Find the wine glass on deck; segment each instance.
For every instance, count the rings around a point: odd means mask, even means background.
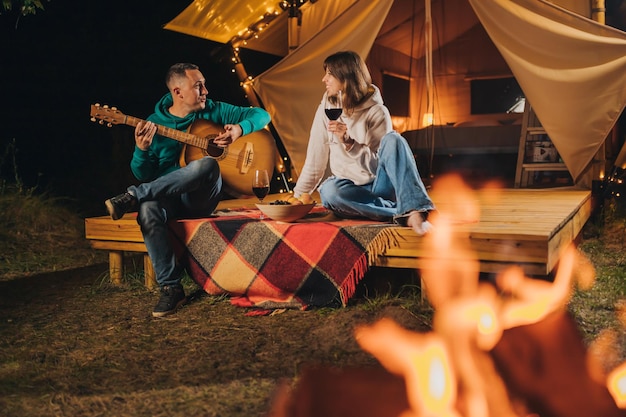
[[[269,192],[270,187],[269,176],[268,171],[264,169],[255,170],[253,180],[252,187],[252,191],[262,204],[264,198],[266,197]],[[260,218],[262,219],[265,217],[261,214]]]
[[[331,97],[327,95],[325,110],[325,112],[328,118],[333,121],[338,119],[342,113],[342,92],[340,89],[336,97],[336,101],[331,100]],[[329,133],[328,143],[335,143],[334,133]]]

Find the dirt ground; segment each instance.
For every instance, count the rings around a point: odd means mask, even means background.
[[[248,317],[243,309],[231,306],[228,299],[211,297],[201,292],[193,294],[192,301],[176,314],[165,319],[153,319],[150,313],[159,295],[143,288],[138,279],[121,287],[110,286],[106,276],[107,264],[98,265],[0,282],[0,416],[260,416],[266,413],[279,382],[295,380],[303,368],[314,365],[377,367],[377,362],[358,347],[352,331],[358,323],[370,323],[382,316],[388,316],[411,329],[422,330],[429,328],[429,309],[426,304],[414,311],[404,306],[402,297],[388,296],[372,301],[366,293],[368,285],[363,285],[353,307],[337,310],[289,311],[270,316]],[[195,283],[187,282],[187,292],[193,292]]]

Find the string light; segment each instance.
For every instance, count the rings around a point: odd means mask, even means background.
[[[592,188],[599,197],[603,199],[613,199],[617,203],[621,205],[624,202],[620,200],[626,189],[626,184],[624,180],[626,179],[626,170],[619,167],[615,167],[610,175],[604,177],[604,179],[593,181]]]
[[[262,16],[255,22],[250,25],[244,30],[238,34],[232,37],[229,42],[233,47],[237,48],[241,45],[246,45],[248,40],[253,38],[258,39],[259,35],[258,34],[269,26],[272,21],[278,17],[282,13],[277,10],[271,12],[267,12]]]
[[[278,9],[264,13],[258,20],[250,25],[238,34],[232,37],[229,42],[233,55],[231,58],[232,65],[231,72],[239,75],[240,85],[243,88],[245,97],[249,99],[252,89],[254,77],[250,75],[247,75],[239,56],[240,47],[248,45],[248,40],[253,39],[259,39],[261,32],[265,31],[274,20],[283,12],[287,12],[290,17],[297,17],[301,20],[301,11],[298,9],[307,2],[312,4],[317,2],[317,0],[283,0],[278,3]],[[281,158],[284,162],[279,164],[277,168],[284,172],[291,171],[285,167],[290,166],[288,155]],[[293,186],[294,182],[293,177],[289,176],[289,178],[278,178],[288,183],[286,189],[281,189],[279,193],[290,192],[289,186]]]

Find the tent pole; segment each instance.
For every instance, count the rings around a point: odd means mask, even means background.
[[[591,175],[592,175],[591,181],[598,180],[604,180],[606,177],[607,164],[606,157],[606,137],[592,161]],[[601,24],[605,24],[605,0],[591,0],[591,5],[592,19]],[[616,128],[613,126],[612,131]]]
[[[595,181],[599,181],[606,180],[608,176],[606,173],[607,169],[606,148],[606,142],[607,138],[606,137],[591,161],[575,183],[575,185],[586,188],[592,189]],[[605,0],[590,0],[591,10],[591,18],[598,23],[605,24]]]
[[[429,123],[427,133],[428,142],[430,146],[429,165],[430,163],[428,177],[431,181],[434,176],[433,172],[434,168],[435,138],[435,131],[434,127],[436,118],[441,116],[435,114],[434,93],[433,51],[432,38],[433,23],[432,18],[432,7],[431,0],[425,0],[424,3],[424,56],[425,66],[426,88],[426,114],[432,115],[432,119]]]
[[[302,14],[297,0],[291,0],[289,4],[288,13],[288,42],[289,52],[291,52],[298,48],[300,39],[300,30],[302,23]]]
[[[605,0],[592,0],[591,9],[592,15],[592,19],[598,23],[605,24],[605,17],[606,11],[605,4]]]

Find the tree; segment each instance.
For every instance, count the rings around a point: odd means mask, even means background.
[[[17,27],[19,20],[21,16],[34,15],[39,10],[44,10],[42,0],[1,0],[0,14],[7,13],[13,13],[17,15],[15,25],[17,29]]]

